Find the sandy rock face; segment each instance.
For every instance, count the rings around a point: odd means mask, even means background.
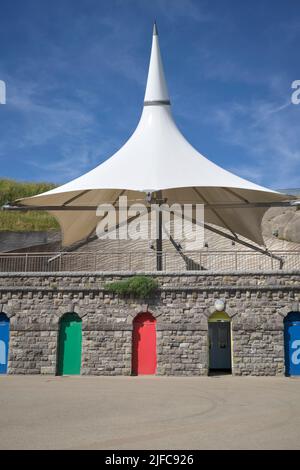
[[[275,237],[279,239],[293,242],[300,243],[300,211],[296,208],[272,208],[267,211],[263,219],[262,225],[263,233],[264,237]]]

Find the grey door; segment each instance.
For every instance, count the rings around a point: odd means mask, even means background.
[[[208,327],[209,331],[209,369],[231,369],[231,347],[230,326],[230,322],[221,322],[211,322]]]

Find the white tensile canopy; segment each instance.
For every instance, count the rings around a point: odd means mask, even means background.
[[[172,116],[171,106],[162,64],[156,26],[154,26],[151,55],[143,111],[137,128],[123,147],[107,160],[92,170],[68,183],[37,196],[21,199],[15,202],[20,206],[44,208],[52,213],[58,220],[62,229],[64,246],[72,244],[93,234],[99,219],[96,215],[96,208],[99,204],[108,203],[116,204],[119,196],[127,196],[129,202],[144,202],[148,193],[159,195],[159,199],[165,201],[170,205],[174,203],[203,203],[205,207],[205,223],[221,227],[238,239],[238,234],[260,245],[264,244],[261,232],[261,224],[262,218],[269,205],[286,201],[292,197],[265,188],[237,176],[213,163],[201,154],[186,140],[177,127]]]

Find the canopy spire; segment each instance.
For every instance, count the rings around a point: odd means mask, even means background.
[[[144,103],[145,106],[158,105],[170,105],[170,100],[166,83],[163,66],[161,58],[159,44],[157,27],[156,22],[154,22],[151,54],[148,75]]]

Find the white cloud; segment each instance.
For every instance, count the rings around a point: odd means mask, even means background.
[[[228,144],[240,147],[242,152],[249,158],[249,164],[242,163],[232,165],[230,169],[236,173],[247,178],[276,187],[284,187],[289,188],[300,187],[300,135],[299,131],[300,113],[300,107],[287,103],[279,104],[256,100],[247,105],[233,104],[224,106],[214,110],[210,117],[211,123],[219,126],[221,139]]]
[[[20,83],[11,79],[9,101],[7,107],[13,114],[13,121],[6,129],[12,128],[11,132],[5,132],[0,141],[0,156],[5,166],[5,162],[18,151],[27,155],[26,162],[27,168],[40,169],[41,179],[57,182],[63,182],[77,176],[93,167],[106,157],[111,143],[109,137],[103,138],[101,134],[101,125],[87,107],[82,106],[82,101],[58,99],[50,100],[45,89],[37,83],[32,82]],[[28,158],[31,152],[34,156],[38,154],[38,158]],[[53,155],[49,158],[49,148],[53,149]],[[81,95],[80,90],[77,95]]]
[[[103,158],[107,156],[107,150],[111,143],[108,138],[106,141],[99,141],[91,143],[82,143],[76,146],[76,143],[63,144],[61,145],[59,158],[52,161],[32,160],[29,162],[32,167],[38,168],[41,172],[53,175],[50,179],[58,183],[64,183],[77,177],[96,166]]]

